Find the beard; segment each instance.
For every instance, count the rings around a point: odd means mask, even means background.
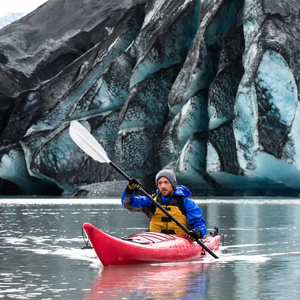
[[[172,195],[174,191],[175,190],[162,190],[161,193],[164,197],[168,197]]]

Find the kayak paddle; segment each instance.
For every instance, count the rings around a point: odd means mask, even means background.
[[[69,129],[69,133],[72,139],[79,148],[80,148],[87,154],[95,160],[101,163],[106,163],[110,165],[123,176],[126,180],[130,181],[131,178],[109,159],[105,151],[95,138],[91,134],[88,130],[81,125],[78,121],[71,121]],[[181,223],[162,206],[153,199],[151,195],[150,195],[141,187],[138,189],[157,207],[162,211],[183,230],[189,235],[192,233]],[[204,249],[215,258],[218,259],[219,257],[213,252],[199,239],[195,241]]]

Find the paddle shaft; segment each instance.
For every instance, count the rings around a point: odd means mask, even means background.
[[[154,200],[152,196],[147,193],[141,186],[139,189],[156,207],[157,207],[164,213],[173,221],[183,230],[189,235],[190,235],[190,231],[180,222],[172,215],[162,206],[156,201]],[[131,178],[125,173],[116,165],[111,161],[108,163],[116,170],[125,178],[126,178],[129,182]],[[195,241],[210,254],[215,258],[218,259],[219,257],[213,252],[203,243],[202,243],[199,239]]]

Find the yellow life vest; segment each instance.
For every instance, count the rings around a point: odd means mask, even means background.
[[[173,221],[164,213],[158,208],[156,208],[155,212],[151,219],[150,226],[150,231],[159,232],[170,234],[174,234],[178,235],[187,236],[187,233],[183,230]],[[187,228],[189,227],[186,215],[181,211],[185,208],[179,209],[178,202],[183,197],[176,197],[176,196],[171,199],[167,205],[163,202],[160,196],[157,196],[153,198],[162,206],[173,216],[181,223]],[[183,200],[182,205],[183,207]]]

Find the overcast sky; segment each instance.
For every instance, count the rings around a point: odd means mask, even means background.
[[[46,2],[48,0],[0,0],[0,17],[1,17],[7,13],[28,13],[34,10],[39,6]]]

